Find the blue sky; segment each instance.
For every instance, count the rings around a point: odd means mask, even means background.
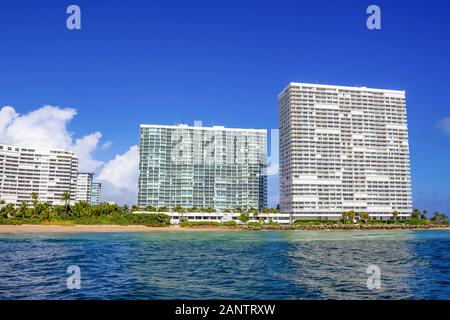
[[[414,203],[418,207],[450,213],[450,138],[437,123],[450,115],[450,3],[444,0],[412,1],[266,1],[111,1],[58,0],[26,1],[3,2],[0,6],[0,107],[9,105],[22,115],[46,105],[75,108],[78,114],[67,124],[75,139],[96,131],[102,132],[101,142],[112,141],[111,148],[98,148],[93,151],[95,158],[106,162],[126,152],[133,145],[138,143],[138,124],[143,123],[171,124],[201,120],[206,125],[223,125],[231,127],[278,128],[277,94],[289,81],[376,87],[406,90]],[[66,8],[71,4],[79,4],[82,14],[82,30],[71,31],[66,28]],[[366,27],[366,8],[371,4],[380,5],[382,17],[382,30],[369,31]]]

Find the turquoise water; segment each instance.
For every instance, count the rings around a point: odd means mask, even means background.
[[[450,231],[376,231],[328,232],[320,231],[256,232],[212,231],[184,232],[81,234],[46,234],[0,235],[0,299],[450,299]],[[78,265],[81,271],[81,289],[68,290],[66,282],[68,275],[65,271],[69,265]],[[380,267],[381,288],[372,290],[367,289],[367,268],[370,264]]]

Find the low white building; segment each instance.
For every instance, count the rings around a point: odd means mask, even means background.
[[[235,221],[239,223],[239,219],[240,213],[233,213],[215,212],[211,213],[201,212],[191,212],[187,213],[169,212],[161,212],[139,211],[134,211],[133,214],[166,214],[170,216],[172,224],[179,224],[181,219],[186,219],[187,221],[198,222],[217,222],[221,223],[231,221]],[[282,224],[291,224],[290,214],[276,213],[259,213],[256,217],[249,213],[249,222],[257,222],[261,218],[265,219],[263,223],[266,223],[270,221],[275,222]]]

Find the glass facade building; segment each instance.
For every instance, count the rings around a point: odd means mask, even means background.
[[[235,129],[216,126],[212,127],[203,127],[197,123],[195,126],[179,125],[174,126],[160,125],[140,125],[140,148],[138,205],[142,208],[152,206],[156,208],[165,207],[172,209],[178,206],[185,208],[212,208],[220,210],[241,208],[247,210],[251,208],[259,209],[267,206],[267,184],[265,168],[267,151],[267,131],[260,129]]]
[[[98,205],[101,201],[100,202],[101,196],[101,190],[102,184],[98,182],[92,182],[91,194],[91,198],[90,201],[91,205]]]

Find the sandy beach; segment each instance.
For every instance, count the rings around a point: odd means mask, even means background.
[[[0,233],[11,233],[15,234],[20,233],[87,233],[110,232],[163,232],[186,231],[216,231],[233,230],[233,229],[213,227],[201,228],[202,227],[192,228],[181,228],[180,226],[160,227],[149,227],[138,225],[121,226],[119,225],[71,225],[67,226],[59,225],[0,225]]]

